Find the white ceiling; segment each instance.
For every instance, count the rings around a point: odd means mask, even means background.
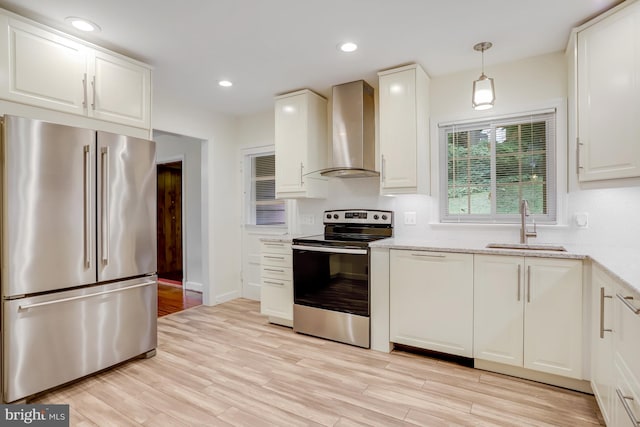
[[[302,88],[309,88],[327,96],[333,85],[363,78],[376,87],[376,71],[417,61],[432,77],[477,68],[480,74],[481,56],[471,48],[479,41],[492,41],[495,47],[485,53],[485,64],[489,66],[522,58],[564,50],[572,28],[616,4],[621,0],[184,0],[0,0],[2,7],[147,63],[154,67],[154,91],[163,95],[162,99],[181,99],[212,111],[240,115],[263,111],[271,107],[274,95]],[[88,35],[75,30],[64,22],[66,16],[86,17],[101,26],[101,33]],[[361,49],[346,55],[336,49],[337,44],[346,40],[356,41]],[[235,82],[233,88],[220,88],[217,83],[222,78]]]

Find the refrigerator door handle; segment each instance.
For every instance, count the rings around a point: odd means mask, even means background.
[[[107,265],[109,260],[109,205],[108,207],[109,199],[109,158],[108,147],[102,147],[101,150],[102,176],[102,217],[101,226],[102,248],[102,261],[104,265]]]
[[[156,281],[150,281],[122,288],[114,289],[106,291],[95,293],[60,299],[38,303],[26,305],[19,305],[17,310],[24,310],[56,304],[66,302],[89,298],[117,292],[121,292],[127,290],[143,287],[151,285],[156,284]]]
[[[91,225],[90,215],[91,209],[90,205],[91,201],[91,177],[90,146],[85,144],[84,149],[84,170],[85,174],[84,181],[84,246],[85,268],[89,269],[91,266]]]

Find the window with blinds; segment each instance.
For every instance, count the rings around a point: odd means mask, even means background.
[[[251,185],[249,206],[251,206],[249,223],[256,225],[284,225],[286,221],[285,200],[275,200],[275,154],[251,156]]]
[[[555,111],[478,122],[446,125],[440,128],[441,156],[441,221],[446,222],[478,222],[507,223],[520,221],[519,210],[520,200],[527,199],[532,216],[539,222],[552,222],[556,221],[555,150]]]

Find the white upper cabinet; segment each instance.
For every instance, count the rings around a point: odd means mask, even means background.
[[[379,72],[379,129],[381,184],[381,194],[429,193],[429,125],[428,96],[429,78],[421,67],[416,64]]]
[[[63,37],[26,23],[3,16],[1,27],[9,30],[0,32],[0,37],[5,38],[0,48],[7,51],[1,58],[6,81],[0,87],[0,97],[9,100],[75,114],[84,114],[86,106],[86,69],[88,50],[85,46]]]
[[[327,100],[314,92],[306,89],[276,97],[275,106],[276,198],[325,198],[327,194],[327,184],[325,179],[308,175],[309,173],[318,171],[326,167],[327,153]]]
[[[640,18],[640,3],[636,1],[577,32],[577,103],[578,175],[580,181],[590,181],[634,177],[640,177],[640,101]]]
[[[151,89],[151,72],[149,67],[128,58],[99,49],[59,32],[35,23],[12,16],[0,14],[0,58],[0,98],[20,103],[145,129],[150,129]]]
[[[151,73],[150,69],[141,65],[101,51],[93,51],[88,73],[91,77],[90,87],[91,91],[89,111],[89,115],[98,119],[116,122],[144,128],[150,127]]]

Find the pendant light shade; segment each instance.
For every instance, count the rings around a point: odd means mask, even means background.
[[[492,43],[488,42],[483,42],[474,45],[474,50],[482,52],[482,72],[479,78],[473,82],[472,105],[475,110],[485,110],[494,107],[495,97],[494,79],[487,77],[484,73],[484,51],[492,47]]]

